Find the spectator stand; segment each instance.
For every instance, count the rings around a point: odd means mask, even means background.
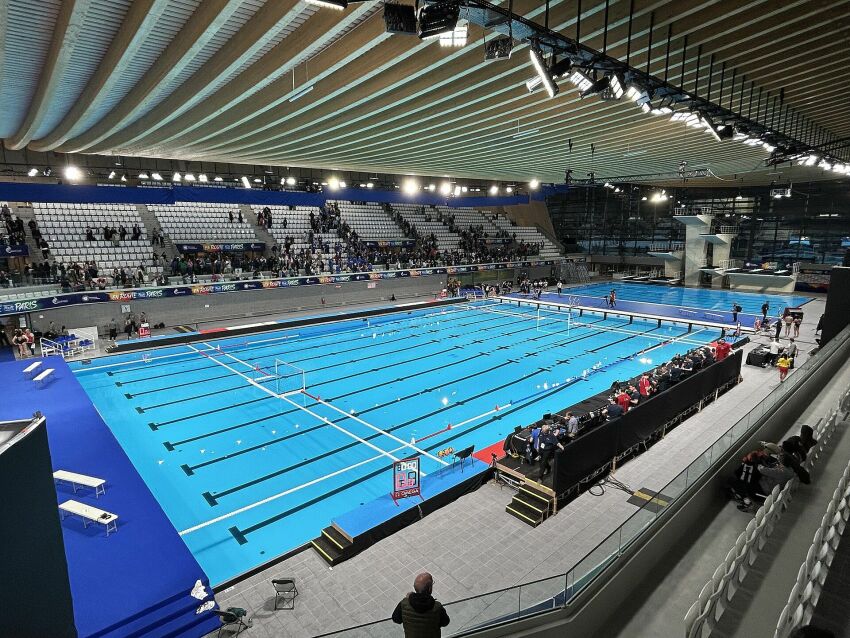
[[[51,339],[43,337],[40,340],[40,345],[42,356],[59,355],[68,360],[78,356],[82,356],[97,349],[98,330],[96,326],[89,328],[79,328],[75,330],[67,335],[59,335]]]

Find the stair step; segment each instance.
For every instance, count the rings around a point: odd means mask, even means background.
[[[344,552],[354,544],[347,538],[334,526],[330,526],[322,529],[322,535],[328,538],[332,544],[342,552]]]
[[[554,496],[535,487],[527,483],[523,483],[519,489],[521,492],[526,494],[532,499],[528,502],[538,501],[550,506],[554,503]]]
[[[540,499],[527,493],[527,492],[520,491],[517,495],[514,496],[514,502],[520,503],[543,515],[548,515],[552,510],[552,503]]]
[[[344,560],[343,552],[333,543],[326,537],[323,535],[318,538],[311,541],[311,544],[323,560],[332,566]]]
[[[542,523],[545,517],[542,513],[533,509],[523,502],[514,499],[511,503],[506,506],[506,512],[511,515],[528,524],[535,528]]]

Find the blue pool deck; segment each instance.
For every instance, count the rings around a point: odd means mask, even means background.
[[[68,484],[57,485],[57,502],[73,499],[118,515],[118,530],[107,537],[102,525],[89,525],[86,530],[78,517],[67,517],[61,522],[77,631],[81,637],[117,638],[131,635],[155,624],[160,626],[144,636],[203,636],[220,624],[210,613],[194,613],[203,601],[189,595],[199,580],[210,598],[209,581],[119,444],[62,358],[54,356],[45,358],[42,368],[53,368],[56,372],[40,389],[21,372],[32,359],[0,364],[0,373],[8,400],[0,404],[0,420],[26,419],[38,410],[46,416],[48,439],[54,470],[65,470],[106,479],[106,493],[96,498],[92,490],[84,489],[74,492]]]

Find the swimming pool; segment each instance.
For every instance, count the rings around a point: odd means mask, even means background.
[[[317,537],[333,518],[387,494],[392,460],[419,453],[424,475],[446,463],[436,453],[446,448],[485,447],[501,440],[518,425],[525,425],[546,412],[560,410],[672,356],[713,340],[718,331],[637,321],[588,313],[567,326],[564,313],[544,313],[542,323],[532,306],[472,303],[356,320],[155,349],[143,361],[139,354],[113,356],[70,365],[111,430],[213,584],[222,583]],[[290,365],[304,370],[308,393],[278,398],[278,393],[300,383]]]
[[[786,307],[798,307],[812,300],[813,298],[795,295],[742,292],[699,288],[692,288],[644,284],[611,282],[570,287],[569,293],[581,294],[601,297],[608,294],[612,288],[616,290],[617,298],[624,300],[635,301],[698,309],[729,311],[734,303],[740,305],[744,314],[761,314],[761,306],[766,300],[770,306],[769,314],[774,317]]]

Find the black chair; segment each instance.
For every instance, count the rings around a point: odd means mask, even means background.
[[[271,581],[275,589],[275,600],[274,609],[294,609],[295,598],[299,595],[294,579],[290,578],[276,579]],[[284,605],[280,608],[278,605],[282,599]]]
[[[247,614],[246,610],[239,608],[231,607],[226,610],[213,610],[213,614],[219,617],[222,623],[217,635],[220,637],[224,629],[235,627],[236,631],[231,636],[238,636],[243,629],[247,629],[251,627],[251,622],[243,620]]]
[[[472,454],[474,450],[474,444],[454,454],[452,468],[459,459],[461,462],[461,470],[463,473],[463,470],[465,459],[469,458]]]

